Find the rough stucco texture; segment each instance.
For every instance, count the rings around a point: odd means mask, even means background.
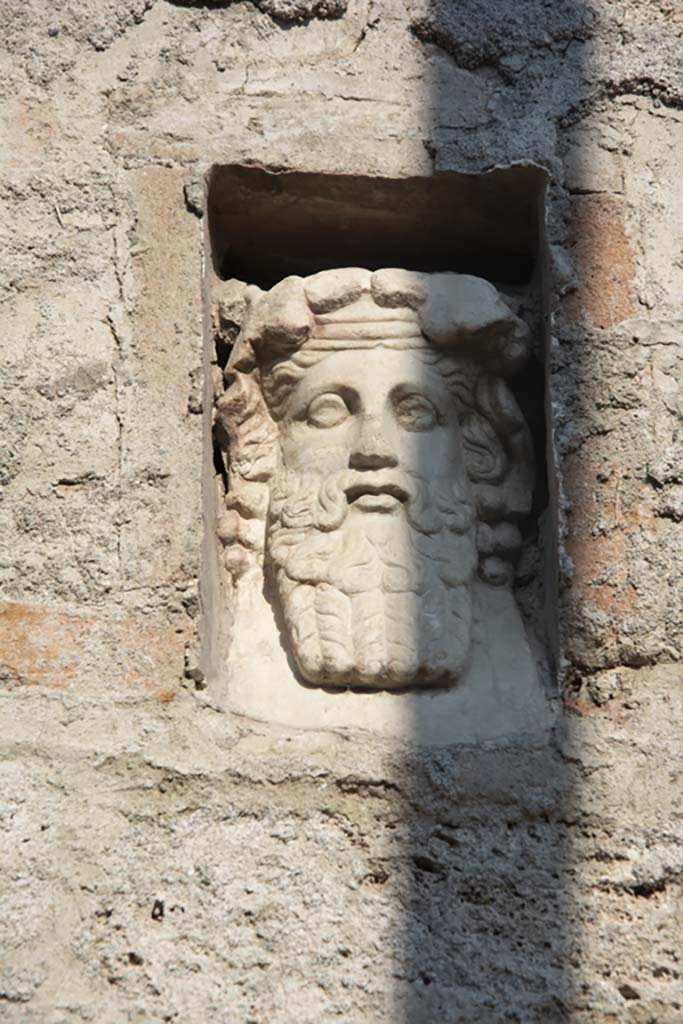
[[[680,786],[683,464],[681,425],[681,7],[675,2],[468,3],[320,2],[196,3],[165,0],[92,0],[60,5],[3,2],[1,227],[2,431],[0,442],[0,664],[3,754],[0,1018],[14,1022],[120,1021],[245,1022],[625,1021],[680,1021],[682,1010]],[[516,161],[539,163],[549,171],[548,222],[552,310],[549,382],[560,521],[562,669],[566,710],[551,743],[458,748],[433,754],[345,738],[270,731],[212,710],[210,693],[183,679],[184,651],[196,642],[201,515],[202,224],[198,183],[211,163],[241,162],[341,173],[416,175],[442,168],[477,171]]]

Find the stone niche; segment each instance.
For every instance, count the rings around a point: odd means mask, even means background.
[[[211,699],[238,714],[291,727],[364,730],[430,745],[480,741],[547,730],[551,720],[555,556],[545,441],[542,240],[544,177],[537,169],[519,167],[478,175],[445,173],[422,179],[388,179],[268,172],[260,168],[218,167],[209,175],[207,309],[206,535],[203,588],[203,659]]]

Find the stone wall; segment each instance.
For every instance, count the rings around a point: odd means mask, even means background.
[[[683,476],[680,336],[682,89],[680,54],[683,19],[676,0],[572,0],[567,4],[285,0],[233,3],[181,0],[87,0],[67,5],[4,2],[3,17],[2,437],[0,525],[3,806],[0,1017],[12,1022],[151,1021],[263,1023],[494,1021],[673,1021],[682,1015],[680,784]],[[272,729],[217,710],[195,669],[202,539],[202,421],[204,174],[212,165],[244,162],[282,169],[395,177],[533,163],[547,170],[550,334],[547,368],[552,481],[558,517],[562,706],[552,744],[519,741],[434,751],[352,735]]]

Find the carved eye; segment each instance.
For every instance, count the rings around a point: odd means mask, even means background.
[[[318,396],[312,400],[307,409],[307,423],[314,427],[323,429],[335,427],[341,424],[349,416],[349,410],[345,402],[337,393],[327,393]]]
[[[436,408],[426,397],[416,394],[410,394],[399,399],[395,406],[395,414],[398,421],[405,430],[412,431],[430,431],[439,423],[439,417]]]

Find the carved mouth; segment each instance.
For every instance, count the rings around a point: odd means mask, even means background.
[[[350,485],[346,490],[347,499],[349,504],[357,503],[361,499],[371,499],[362,503],[369,504],[373,498],[393,499],[393,501],[402,503],[406,502],[409,496],[406,490],[399,485],[391,482],[383,483],[364,482]]]

